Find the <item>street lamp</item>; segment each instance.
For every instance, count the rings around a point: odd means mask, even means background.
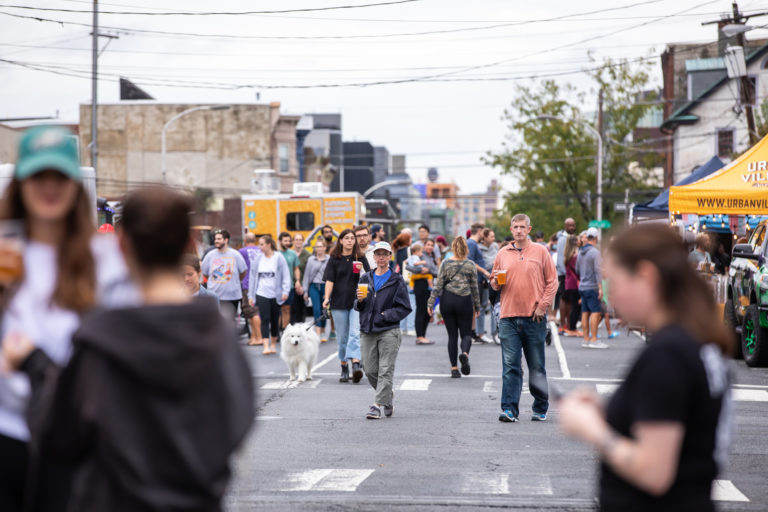
[[[161,151],[162,173],[162,180],[164,185],[167,185],[166,162],[166,132],[170,125],[180,118],[193,112],[205,110],[227,110],[231,108],[231,105],[207,105],[205,106],[199,106],[188,109],[176,115],[167,121],[163,127],[161,135]]]
[[[603,154],[603,142],[602,137],[598,131],[583,119],[577,118],[575,120],[583,124],[598,140],[597,167],[596,177],[597,213],[597,220],[602,221],[602,176]],[[571,121],[561,117],[550,115],[540,115],[535,118],[538,120],[556,120],[567,124]]]

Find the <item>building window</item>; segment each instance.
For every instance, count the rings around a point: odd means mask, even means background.
[[[734,129],[721,129],[717,131],[717,153],[718,157],[730,159],[732,154],[735,152],[734,143]]]
[[[280,143],[278,146],[279,170],[279,173],[284,174],[289,174],[290,170],[290,144],[284,143]]]
[[[286,227],[288,231],[310,231],[314,229],[315,225],[315,218],[313,212],[291,212],[286,214]]]

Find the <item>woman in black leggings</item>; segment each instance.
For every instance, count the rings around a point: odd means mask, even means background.
[[[477,270],[475,264],[467,259],[468,249],[465,239],[461,237],[456,237],[451,246],[453,253],[452,257],[444,261],[440,269],[428,302],[428,314],[432,315],[436,298],[440,296],[440,309],[448,334],[448,348],[452,378],[460,378],[461,374],[470,375],[469,353],[471,346],[471,327],[473,314],[478,317],[480,309],[480,299],[477,276]],[[459,334],[461,338],[461,354],[458,353]],[[461,361],[461,373],[456,365]]]

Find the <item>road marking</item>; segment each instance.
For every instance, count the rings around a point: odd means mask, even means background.
[[[568,366],[566,357],[560,339],[557,326],[555,322],[551,320],[550,327],[554,346],[557,354],[562,376],[563,379],[568,380],[572,377]]]
[[[553,491],[551,481],[548,475],[527,475],[525,476],[513,477],[513,487],[516,495],[545,495],[549,496],[553,495]]]
[[[614,393],[619,386],[618,384],[596,384],[596,388],[598,393],[601,394],[610,394]]]
[[[430,379],[404,379],[396,388],[397,390],[406,391],[427,391],[432,380]]]
[[[494,393],[498,391],[494,381],[485,381],[483,388],[483,392],[486,393]]]
[[[278,490],[287,492],[308,491],[321,491],[354,492],[360,484],[368,478],[373,472],[373,470],[339,469],[315,469],[299,472],[289,473],[278,485]]]
[[[254,419],[257,421],[268,421],[277,420],[281,420],[284,418],[277,416],[256,416]]]
[[[732,398],[736,401],[745,401],[764,402],[768,402],[768,390],[754,389],[732,389]]]
[[[729,480],[714,480],[711,495],[712,500],[717,501],[746,502],[751,501]]]
[[[314,372],[321,367],[325,365],[338,357],[336,353],[332,353],[322,361],[314,366],[312,370]]]
[[[287,381],[271,381],[261,386],[261,389],[269,390],[297,389],[295,388],[314,389],[322,382],[322,379],[315,379],[303,382],[286,380]]]
[[[470,473],[464,475],[461,490],[462,493],[473,494],[494,494],[496,495],[509,494],[509,473]]]

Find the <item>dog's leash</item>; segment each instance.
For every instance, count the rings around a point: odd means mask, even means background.
[[[313,327],[319,324],[320,322],[325,321],[330,319],[330,310],[326,309],[323,309],[322,315],[313,323],[312,323],[304,330],[308,331]]]

